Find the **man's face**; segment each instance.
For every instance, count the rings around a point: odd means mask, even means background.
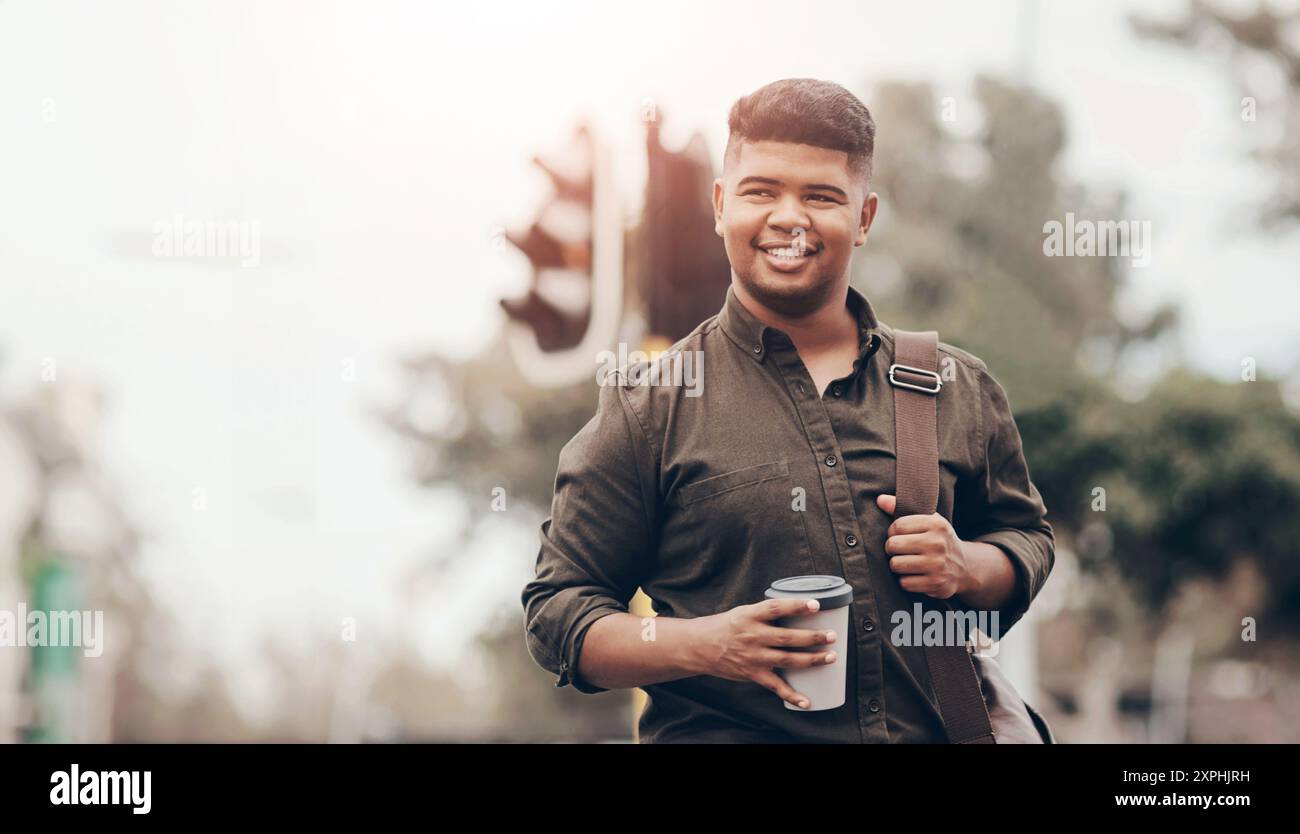
[[[817,310],[846,281],[853,248],[864,243],[879,200],[862,176],[849,171],[847,152],[794,143],[762,141],[742,144],[738,157],[714,184],[715,230],[723,239],[735,278],[751,296],[771,310],[794,317]]]

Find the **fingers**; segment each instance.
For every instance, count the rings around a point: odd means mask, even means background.
[[[946,599],[955,593],[951,582],[943,576],[943,558],[933,555],[895,555],[887,561],[891,571],[900,576],[899,585],[905,591],[925,594],[932,597]],[[897,537],[906,539],[910,537]]]
[[[760,626],[754,632],[756,639],[761,645],[771,647],[805,647],[822,645],[833,643],[836,638],[835,632],[829,631],[770,626]]]
[[[890,559],[888,564],[891,571],[898,574],[927,574],[935,571],[938,566],[933,558],[919,555],[907,555],[905,556],[896,556]]]
[[[953,584],[942,575],[942,560],[932,556],[895,556],[889,560],[889,569],[900,576],[899,583],[901,588],[909,592],[922,593],[933,597],[946,599],[956,593]]]
[[[927,515],[906,515],[894,520],[885,533],[889,536],[907,534],[925,533],[940,527],[944,520],[942,516],[937,514],[929,514]]]
[[[772,691],[785,701],[802,709],[807,709],[810,705],[810,699],[794,690],[778,675],[768,669],[759,673],[754,677],[754,681]]]
[[[899,580],[900,586],[907,591],[925,594],[934,598],[946,599],[955,595],[955,586],[945,580],[927,575],[906,575]]]
[[[764,654],[763,662],[769,667],[757,671],[752,678],[755,682],[767,688],[789,703],[802,709],[808,709],[811,703],[805,696],[794,691],[784,679],[772,670],[779,668],[795,669],[834,664],[837,658],[836,652],[805,652],[772,650]]]
[[[834,651],[821,652],[785,651],[774,649],[769,649],[759,654],[760,661],[765,667],[795,669],[810,668],[816,666],[833,665],[839,655]]]
[[[759,620],[768,621],[784,617],[789,617],[808,614],[816,612],[820,606],[818,601],[814,599],[788,598],[790,599],[773,599],[755,604],[754,616]]]
[[[900,578],[900,586],[905,590],[920,593],[927,593],[933,589],[934,581],[926,576],[916,576],[911,575]]]
[[[938,554],[943,552],[945,543],[942,537],[929,533],[919,533],[921,534],[893,535],[886,539],[884,548],[886,553],[892,555],[913,555]]]
[[[947,520],[937,513],[917,514],[905,515],[894,520],[886,532],[888,536],[903,534],[923,533],[933,529]],[[881,510],[892,516],[897,512],[897,500],[895,495],[889,494],[881,494],[877,496],[876,503]]]

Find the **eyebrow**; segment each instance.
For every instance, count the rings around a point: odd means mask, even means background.
[[[808,191],[829,191],[834,193],[845,199],[848,197],[847,193],[841,188],[828,184],[815,183],[803,186],[803,190]],[[780,186],[784,184],[781,180],[756,176],[747,176],[739,181],[737,185],[738,189],[745,186],[747,184],[754,183]]]

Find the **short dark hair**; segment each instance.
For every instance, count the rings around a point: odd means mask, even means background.
[[[866,105],[850,91],[835,83],[813,79],[800,78],[775,81],[736,101],[729,114],[730,134],[725,153],[726,160],[734,160],[742,142],[773,141],[805,144],[848,153],[849,169],[870,179],[875,130],[874,121]]]

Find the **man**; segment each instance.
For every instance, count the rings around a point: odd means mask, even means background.
[[[891,636],[896,611],[907,615],[922,595],[996,613],[1002,634],[1021,617],[1053,568],[1054,539],[1040,495],[1031,482],[1005,393],[979,358],[940,342],[938,359],[946,377],[938,403],[940,474],[939,513],[894,518],[895,446],[893,391],[887,377],[894,353],[894,332],[849,283],[851,252],[865,243],[879,200],[870,188],[874,125],[866,105],[837,84],[799,78],[775,82],[739,100],[732,108],[723,175],[712,187],[716,224],[733,270],[724,308],[673,348],[703,358],[704,381],[694,393],[681,386],[607,383],[601,389],[598,413],[561,451],[551,517],[542,524],[536,576],[522,591],[528,648],[538,663],[585,694],[639,686],[649,698],[639,725],[641,741],[866,742],[946,742],[923,647]],[[848,634],[779,627],[775,620],[809,611],[803,599],[764,600],[764,591],[775,579],[808,573],[841,576],[853,589]],[[847,663],[848,699],[840,708],[805,712],[806,697],[789,686],[778,671],[838,661]],[[639,586],[653,602],[657,618],[629,614],[627,604]],[[633,367],[621,380],[646,379],[646,367]]]

